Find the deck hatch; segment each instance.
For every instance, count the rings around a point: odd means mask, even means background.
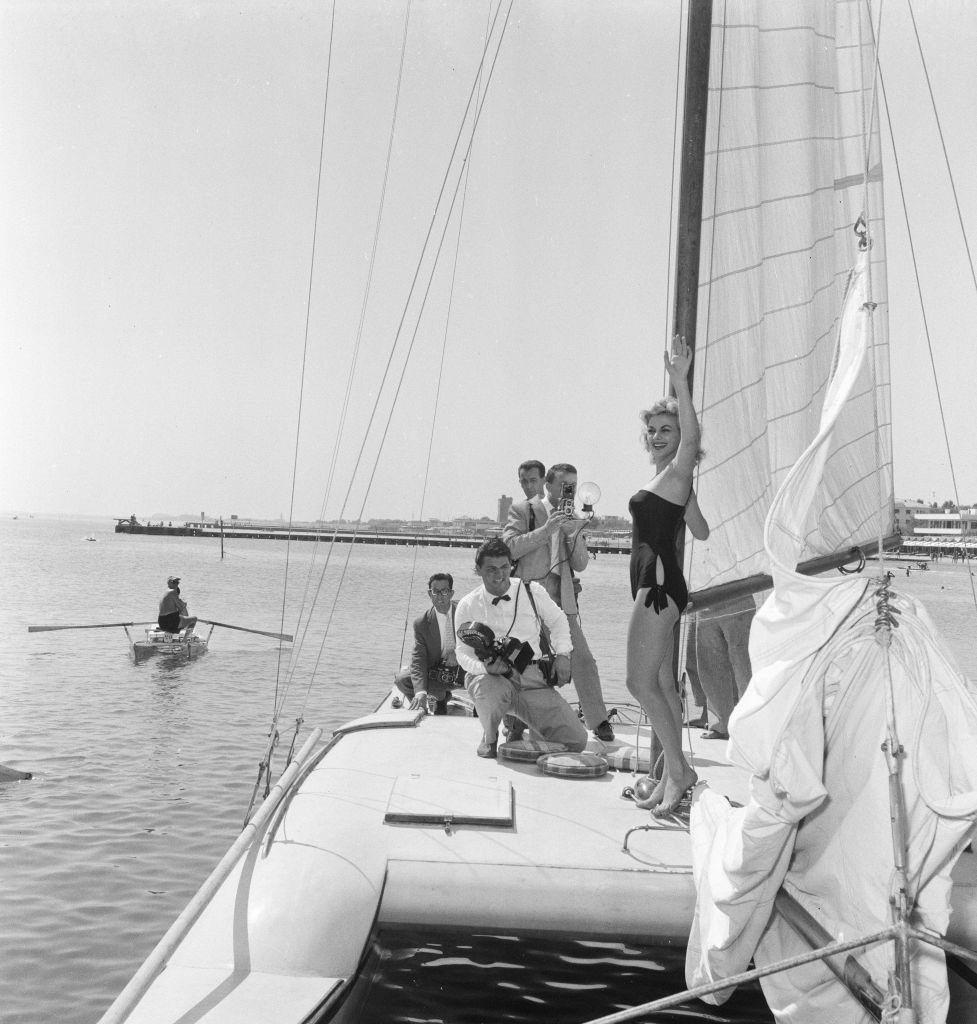
[[[512,827],[514,819],[514,800],[511,782],[493,776],[470,782],[448,780],[438,777],[413,774],[399,776],[395,781],[384,817],[386,823],[490,826],[506,828]]]

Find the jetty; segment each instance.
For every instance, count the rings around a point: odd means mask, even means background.
[[[355,543],[476,549],[489,537],[501,535],[501,526],[461,533],[451,532],[385,529],[380,530],[364,525],[358,528],[347,525],[340,527],[324,524],[295,523],[290,525],[216,520],[189,521],[179,525],[168,523],[142,523],[132,516],[128,518],[116,518],[115,532],[122,534],[208,538],[227,541],[233,539],[315,541],[323,543]],[[592,554],[630,554],[631,535],[604,535],[587,533],[587,545]]]

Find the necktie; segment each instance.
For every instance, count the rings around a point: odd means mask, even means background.
[[[451,610],[449,609],[446,617],[444,641],[442,655],[445,656],[451,651],[455,650],[455,636]]]
[[[500,601],[510,601],[511,599],[510,595],[506,594],[493,598],[492,604],[497,606]]]

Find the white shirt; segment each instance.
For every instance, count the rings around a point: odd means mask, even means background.
[[[507,591],[510,601],[500,600],[496,605],[484,584],[461,599],[457,607],[455,619],[457,626],[470,621],[482,623],[490,627],[499,639],[506,635],[531,643],[535,659],[540,656],[539,626],[525,588],[518,579],[513,578]],[[534,582],[530,584],[540,619],[549,629],[551,646],[556,654],[569,655],[572,650],[569,625],[566,617],[540,584]],[[484,664],[476,658],[473,650],[458,637],[456,649],[457,660],[464,670],[475,676],[487,673]]]
[[[449,614],[439,612],[435,609],[436,616],[440,632],[441,640],[441,647],[442,655],[455,648],[454,634],[451,619]]]

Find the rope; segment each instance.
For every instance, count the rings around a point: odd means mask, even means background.
[[[419,518],[423,522],[438,413],[440,406],[440,397],[456,280],[471,164],[467,160],[464,169],[462,194],[446,312],[432,415],[420,502]],[[410,624],[410,609],[416,575],[417,563],[419,555],[419,545],[414,544],[413,555],[406,603],[399,663],[403,664]],[[488,46],[491,23],[491,4],[487,7],[486,32],[483,55]],[[480,89],[482,69],[481,63],[477,80]]]
[[[408,0],[405,12],[400,58],[384,168],[366,281],[350,363],[347,373],[346,385],[336,440],[333,450],[320,511],[319,519],[324,519],[327,505],[331,496],[336,467],[345,430],[352,392],[352,387],[361,349],[367,311],[371,295],[388,183],[397,124],[406,54],[412,0]],[[310,567],[296,622],[306,621],[302,635],[303,641],[310,624],[315,604],[315,597],[307,617],[304,612],[308,602],[312,573]],[[319,545],[318,533],[314,542],[310,566],[314,565]],[[302,650],[302,641],[292,651]]]
[[[959,490],[950,443],[945,411],[940,388],[926,306],[923,294],[916,251],[904,188],[891,116],[886,94],[883,74],[880,68],[879,75],[885,105],[886,117],[904,222],[906,227],[907,237],[926,343],[935,390],[946,455],[956,504],[960,508]],[[974,577],[969,576],[973,604],[977,609],[977,592],[975,588]],[[965,546],[968,568],[970,563],[969,554],[969,547]]]
[[[386,384],[395,351],[399,343],[410,304],[414,294],[450,175],[477,88],[488,51],[487,45],[481,59],[478,72],[468,100],[435,206],[403,311],[381,379],[377,394],[356,460],[356,465],[341,510],[341,517],[348,504],[356,472],[362,462],[367,439],[375,421],[381,394]],[[396,387],[392,402],[360,508],[360,519],[370,492],[406,371],[413,349],[437,264],[437,257],[441,250],[461,184],[462,178],[459,174],[445,220],[445,224],[437,244],[434,267],[429,276],[414,329]],[[504,38],[512,6],[510,1],[489,70],[482,99],[477,105],[472,123],[471,134],[463,160],[463,165],[469,158],[474,139],[474,133],[481,115],[489,85]],[[306,703],[323,654],[325,644],[338,601],[339,591],[345,578],[352,552],[352,542],[348,548],[337,590],[305,695]],[[501,11],[501,0],[489,35],[493,33]],[[324,574],[334,546],[334,539],[329,548]]]

